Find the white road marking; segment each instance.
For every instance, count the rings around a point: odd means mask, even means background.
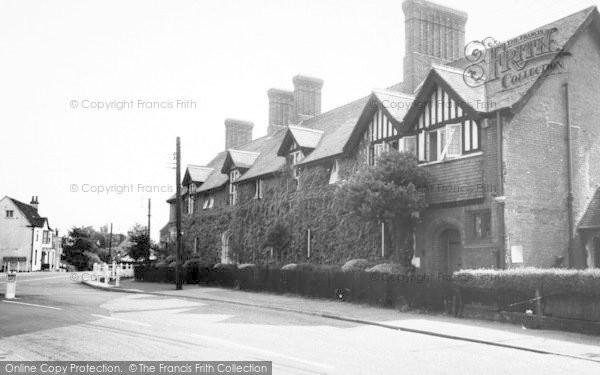
[[[203,339],[204,340],[217,342],[226,345],[237,347],[248,350],[264,354],[271,356],[278,357],[313,366],[328,369],[334,369],[334,366],[327,365],[303,359],[267,350],[250,346],[245,345],[230,341],[212,337],[202,335],[185,333],[181,333],[181,334]]]
[[[31,306],[36,307],[51,309],[56,310],[63,310],[60,308],[54,307],[41,305],[28,303],[12,301],[4,300],[2,300],[2,302],[16,304]]]
[[[91,314],[92,316],[100,318],[118,321],[127,323],[132,324],[134,324],[142,326],[150,327],[151,325],[146,323],[135,321],[117,318],[109,316],[100,315],[96,314]]]

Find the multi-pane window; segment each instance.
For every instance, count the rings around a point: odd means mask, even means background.
[[[14,216],[14,211],[12,210],[6,210],[6,218],[13,218]]]
[[[190,195],[187,200],[187,213],[189,214],[193,214],[194,210],[194,197]]]
[[[412,154],[416,156],[417,148],[416,140],[416,136],[409,136],[401,138],[398,142],[398,151]]]
[[[43,232],[42,243],[45,244],[49,244],[50,242],[50,235],[49,231],[45,230]]]
[[[439,87],[435,87],[429,102],[424,108],[416,124],[417,138],[417,154],[420,162],[430,162],[444,160],[460,156],[480,149],[479,122],[470,119],[461,106]]]
[[[237,201],[237,187],[238,186],[233,183],[240,177],[240,171],[236,169],[237,170],[232,170],[230,173],[230,178],[229,191],[230,197],[229,198],[230,205],[236,205]]]
[[[491,211],[482,211],[480,212],[473,213],[473,237],[477,239],[483,239],[491,237]]]
[[[297,166],[302,159],[303,158],[303,154],[301,150],[297,150],[290,153],[291,163],[293,170],[295,180],[296,179],[298,179],[300,174],[298,166]]]

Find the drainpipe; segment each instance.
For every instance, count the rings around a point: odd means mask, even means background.
[[[571,140],[572,138],[571,131],[569,97],[568,83],[563,84],[565,99],[566,129],[566,140],[567,162],[567,182],[568,186],[567,201],[568,225],[569,242],[567,252],[568,258],[568,267],[571,268],[574,266],[573,251],[574,236],[573,229],[574,231],[573,196],[572,159],[572,149]]]
[[[497,190],[497,197],[503,197],[496,200],[499,210],[498,220],[499,222],[498,228],[500,241],[500,246],[499,265],[501,269],[506,269],[506,253],[505,222],[505,210],[503,180],[503,125],[502,118],[499,111],[496,112],[497,142],[497,165],[498,177],[497,181],[498,185]]]

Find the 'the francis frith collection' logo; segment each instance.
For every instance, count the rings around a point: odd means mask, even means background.
[[[517,37],[506,42],[500,43],[490,36],[480,41],[473,41],[465,46],[465,57],[470,64],[464,69],[463,78],[467,86],[476,87],[481,86],[488,82],[500,80],[503,89],[508,89],[519,86],[523,82],[536,77],[548,71],[564,70],[564,62],[562,58],[571,54],[563,51],[554,38],[558,31],[557,27],[548,29],[542,29]],[[544,62],[537,63],[542,57]]]

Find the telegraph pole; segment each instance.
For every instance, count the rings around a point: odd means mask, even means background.
[[[111,222],[110,226],[109,243],[109,256],[111,261],[115,260],[114,259],[112,252],[112,237],[113,229],[113,225]]]
[[[148,233],[148,237],[150,240],[151,232],[151,198],[149,198],[148,201],[148,215],[147,213],[148,221],[147,227]]]
[[[181,213],[181,188],[180,184],[181,162],[180,137],[177,137],[176,142],[176,246],[177,250],[176,257],[176,268],[175,272],[176,284],[176,290],[181,290],[182,288],[181,266],[182,250],[182,246]]]

